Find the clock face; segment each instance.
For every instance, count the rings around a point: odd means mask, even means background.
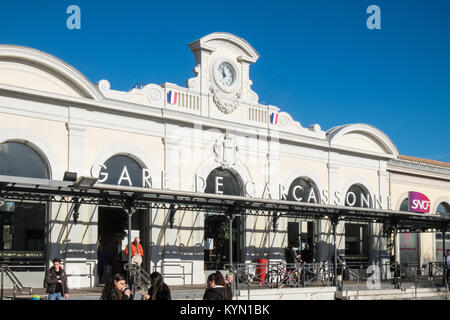
[[[227,62],[222,62],[218,67],[216,73],[216,78],[220,85],[227,88],[231,87],[234,82],[236,78],[236,73],[232,65]]]

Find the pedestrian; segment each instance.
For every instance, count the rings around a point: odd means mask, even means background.
[[[207,281],[207,287],[204,294],[203,299],[204,300],[229,300],[229,296],[227,292],[225,281],[220,271],[216,271],[216,272],[209,275]]]
[[[100,300],[131,300],[131,292],[129,288],[123,275],[117,272],[108,282],[103,289],[102,294]]]
[[[289,277],[292,273],[294,278],[298,276],[297,271],[298,267],[299,268],[298,264],[301,260],[301,255],[297,253],[296,247],[296,243],[291,242],[285,250],[285,254],[286,268],[287,274],[283,277]]]
[[[312,264],[313,262],[313,253],[309,243],[306,243],[305,247],[301,252],[302,264],[302,267],[301,278],[303,282],[303,277],[305,277],[305,280],[309,280],[314,277],[313,267],[312,269],[311,265],[307,266],[304,265],[307,264]]]
[[[97,262],[98,260],[97,266],[97,270],[99,284],[101,281],[104,273],[105,267],[105,260],[106,262],[105,252],[102,244],[100,244],[97,249]]]
[[[231,272],[226,273],[225,282],[227,290],[228,298],[227,300],[232,300],[233,294],[233,284],[234,274]]]
[[[48,293],[48,300],[63,300],[64,298],[69,299],[69,291],[67,283],[67,276],[65,271],[61,265],[61,260],[58,258],[53,259],[53,260],[53,265],[48,272],[45,280],[47,288],[46,292]]]
[[[153,272],[150,276],[151,286],[148,291],[148,295],[143,295],[143,300],[171,300],[171,293],[169,288],[164,282],[163,276],[158,272]]]
[[[309,244],[307,243],[305,246],[305,250],[304,248],[301,252],[301,256],[304,263],[313,263],[313,253],[311,248]]]
[[[140,243],[140,238],[138,237],[137,236],[131,244],[131,261],[133,264],[137,264],[140,266],[142,262],[142,259],[144,254],[142,246]],[[129,249],[127,244],[125,251],[125,254],[128,258]]]

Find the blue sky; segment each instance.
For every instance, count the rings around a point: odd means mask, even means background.
[[[221,31],[233,33],[245,39],[257,50],[261,57],[251,68],[252,89],[259,95],[261,103],[272,104],[289,113],[305,127],[317,122],[325,130],[338,125],[350,123],[367,123],[385,132],[403,154],[450,162],[450,0],[419,0],[271,1],[239,1],[231,0],[223,2],[203,1],[67,1],[33,1],[15,0],[0,3],[0,43],[29,46],[52,54],[73,66],[94,83],[102,79],[110,80],[112,89],[129,90],[136,82],[155,83],[171,82],[184,86],[186,80],[191,77],[195,62],[187,44],[211,32]],[[81,10],[81,30],[69,30],[66,26],[67,6],[77,4]],[[366,10],[369,5],[378,5],[381,10],[381,30],[369,30],[366,26],[367,15]]]

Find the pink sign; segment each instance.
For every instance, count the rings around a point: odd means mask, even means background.
[[[424,213],[428,213],[430,212],[431,202],[424,194],[417,192],[410,191],[409,194],[409,211],[414,212]]]

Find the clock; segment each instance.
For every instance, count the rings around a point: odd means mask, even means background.
[[[228,63],[226,62],[222,62],[218,67],[217,74],[217,78],[220,83],[224,86],[226,87],[230,87],[234,82],[236,77],[235,74],[236,74],[233,67]]]
[[[236,72],[236,68],[232,62],[226,61],[221,60],[216,62],[213,69],[213,75],[215,82],[220,89],[228,93],[235,91],[238,81],[238,73]]]

